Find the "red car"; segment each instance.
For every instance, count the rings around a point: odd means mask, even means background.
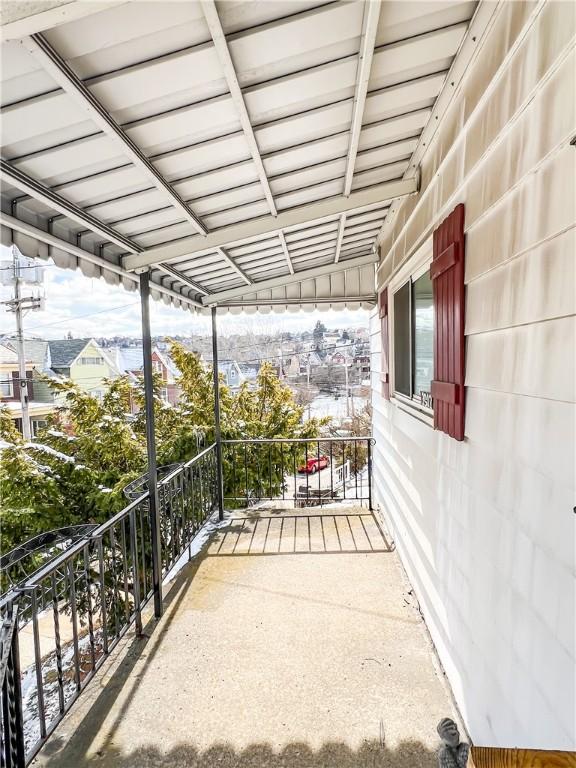
[[[309,458],[305,464],[299,467],[298,472],[308,474],[313,474],[320,470],[325,468],[329,466],[330,460],[328,456],[323,455],[318,458]]]

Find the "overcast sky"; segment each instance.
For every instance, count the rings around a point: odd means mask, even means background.
[[[62,270],[48,261],[45,265],[45,310],[30,312],[25,318],[24,327],[27,335],[53,339],[66,337],[69,331],[77,338],[121,335],[141,337],[139,295],[135,292],[129,292],[118,286],[110,286],[102,279],[86,278],[80,271]],[[278,314],[229,315],[219,316],[219,332],[223,334],[236,333],[246,330],[266,332],[281,330],[294,332],[311,329],[319,318],[328,328],[337,328],[367,325],[368,313],[364,311],[329,311]],[[210,333],[210,318],[165,305],[163,302],[151,301],[152,335],[201,334]],[[12,333],[15,329],[14,315],[1,307],[0,313],[2,333]],[[2,302],[12,296],[12,289],[0,286],[0,295]],[[10,258],[10,251],[2,247],[2,259]],[[26,287],[26,293],[38,293],[38,288]]]

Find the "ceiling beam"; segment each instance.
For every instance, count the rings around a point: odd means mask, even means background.
[[[120,4],[117,0],[108,0],[97,2],[83,2],[79,0],[52,0],[51,4],[34,2],[7,2],[3,4],[1,14],[0,38],[4,41],[12,39],[19,39],[27,35],[53,28],[102,11]]]
[[[280,240],[284,254],[290,274],[294,274],[294,269],[291,256],[290,255],[287,243],[283,232],[279,230],[278,235]]]
[[[145,250],[141,253],[128,255],[123,260],[123,266],[130,271],[161,262],[168,262],[230,245],[256,240],[262,236],[309,224],[319,224],[338,217],[342,214],[353,211],[357,212],[376,206],[381,206],[393,199],[410,195],[418,192],[418,182],[417,177],[387,182],[354,192],[348,197],[334,197],[290,209],[279,213],[277,217],[270,215],[241,222],[212,231],[205,237],[195,236],[181,239],[177,242]]]
[[[165,179],[129,136],[125,132],[58,53],[50,45],[41,34],[35,34],[20,41],[25,48],[66,93],[73,98],[96,125],[119,146],[121,153],[129,158],[133,164],[143,172],[145,176],[193,226],[199,234],[205,235],[207,230],[204,224],[190,209],[182,198]]]
[[[348,297],[344,296],[326,297],[304,297],[296,299],[270,299],[255,301],[233,301],[220,304],[219,307],[224,308],[241,308],[251,306],[260,307],[264,306],[305,305],[343,304],[342,303],[352,304],[365,303],[375,304],[377,299],[376,293],[362,296],[352,296]]]
[[[159,264],[158,269],[167,275],[178,281],[191,287],[198,293],[202,295],[208,295],[210,292],[199,284],[187,276],[175,270],[169,265],[163,264]]]
[[[129,272],[121,267],[51,234],[7,214],[2,213],[2,224],[8,228],[34,238],[41,242],[70,254],[81,260],[91,263],[131,281],[139,286],[139,276],[133,272]],[[203,308],[201,303],[164,286],[152,282],[150,288],[196,308]]]
[[[361,131],[372,62],[380,13],[380,0],[370,0],[364,4],[363,26],[355,88],[355,93],[348,154],[345,176],[344,195],[348,196],[351,192],[356,159]]]
[[[91,232],[99,235],[108,242],[114,243],[124,251],[138,253],[143,250],[129,238],[117,232],[111,227],[43,185],[12,166],[4,160],[0,158],[0,177],[19,189],[32,198],[59,212],[63,216],[73,220],[86,228],[85,232]],[[168,266],[160,263],[157,267],[166,274],[193,288],[198,293],[205,295],[210,292],[201,286]],[[122,270],[123,275],[127,272]]]
[[[277,214],[276,207],[248,112],[234,65],[214,0],[201,0],[201,4],[210,33],[233,101],[253,160],[272,216]]]
[[[203,306],[209,306],[244,296],[249,296],[261,291],[285,286],[306,280],[351,269],[370,264],[375,264],[378,259],[376,254],[371,253],[360,257],[341,262],[336,266],[332,263],[296,272],[292,275],[286,275],[257,282],[252,285],[250,289],[239,287],[212,294],[201,299]]]
[[[64,198],[41,183],[14,167],[5,160],[0,159],[0,177],[9,184],[16,187],[30,197],[80,224],[90,231],[99,235],[108,242],[114,243],[124,251],[139,253],[142,249],[130,239],[117,232],[111,227]]]
[[[340,255],[344,233],[346,225],[346,213],[343,213],[340,218],[338,232],[334,263],[338,263]]]
[[[228,253],[222,247],[218,247],[216,250],[229,266],[249,285],[253,282],[249,276],[236,263]]]

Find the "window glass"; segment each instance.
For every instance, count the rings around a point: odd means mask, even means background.
[[[31,420],[32,433],[34,437],[37,437],[40,430],[47,427],[47,421],[40,419]]]
[[[7,377],[10,375],[7,373],[0,373],[0,377],[5,377],[0,383],[0,397],[7,398],[12,397],[12,383]]]
[[[433,378],[433,368],[434,314],[432,284],[429,271],[412,283],[413,331],[413,394],[419,400],[425,401],[431,390],[431,382]]]
[[[394,388],[396,393],[403,395],[428,408],[432,408],[431,383],[434,377],[434,320],[433,287],[428,270],[416,279],[410,279],[394,293],[393,300],[394,352]]]
[[[405,283],[394,295],[394,384],[395,390],[409,397],[411,396],[411,388],[410,363],[411,359],[410,336],[410,283]]]

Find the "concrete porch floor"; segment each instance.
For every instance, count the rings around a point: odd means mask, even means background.
[[[126,637],[35,760],[35,764],[55,768],[148,768],[433,768],[436,764],[436,724],[443,716],[457,717],[448,689],[436,666],[433,650],[392,544],[367,509],[263,511],[250,515],[234,514],[172,584],[162,621],[148,624],[145,638]]]

